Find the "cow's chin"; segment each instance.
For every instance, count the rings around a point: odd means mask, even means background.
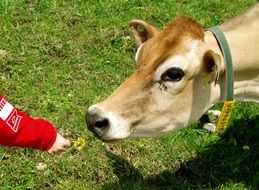
[[[101,139],[102,142],[109,144],[115,144],[121,141],[122,140],[124,139],[115,139],[107,140]]]
[[[185,126],[183,125],[185,124],[178,125],[172,124],[154,125],[150,124],[149,126],[145,125],[144,127],[142,126],[138,128],[137,126],[132,132],[129,137],[132,138],[149,138],[160,137],[171,133],[177,131]]]
[[[121,141],[128,139],[130,136],[123,137],[119,137],[113,136],[115,137],[111,136],[107,137],[108,136],[99,136],[96,134],[94,134],[94,136],[104,143],[113,144],[115,144]]]
[[[113,144],[115,144],[124,139],[114,139],[116,138],[112,139],[114,138],[109,139],[105,139],[105,138],[98,136],[100,135],[94,134],[94,135],[96,138],[104,143]]]

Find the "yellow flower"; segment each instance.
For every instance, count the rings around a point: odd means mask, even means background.
[[[245,151],[250,149],[251,148],[247,145],[245,145],[241,148],[244,150],[245,150]]]
[[[86,141],[83,137],[79,137],[75,142],[74,140],[74,145],[75,149],[80,150],[82,150],[86,145]]]

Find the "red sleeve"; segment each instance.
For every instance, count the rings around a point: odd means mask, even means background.
[[[43,150],[47,150],[52,147],[56,139],[57,133],[53,126],[47,121],[43,119],[34,119],[25,113],[17,109],[13,106],[5,99],[0,95],[0,144],[8,146],[26,147],[33,148]]]

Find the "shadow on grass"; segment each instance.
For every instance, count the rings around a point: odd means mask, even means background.
[[[114,173],[119,179],[118,183],[108,184],[103,187],[105,189],[201,189],[216,188],[228,183],[232,184],[241,183],[245,187],[253,189],[257,189],[259,185],[259,115],[255,115],[254,117],[240,119],[235,121],[221,137],[220,140],[209,146],[207,150],[198,154],[196,158],[183,163],[180,163],[179,166],[172,166],[172,171],[170,170],[165,171],[155,176],[144,178],[141,174],[141,172],[134,168],[131,164],[121,157],[110,153],[107,154],[114,169]]]

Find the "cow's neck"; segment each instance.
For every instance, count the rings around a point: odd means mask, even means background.
[[[225,29],[223,33],[224,33],[228,42],[230,49],[232,57],[234,73],[234,98],[238,101],[250,101],[259,102],[259,38],[259,19],[250,23],[246,23],[236,28],[232,26],[229,30]],[[214,103],[219,102],[223,102],[226,97],[226,89],[225,82],[226,80],[225,75],[221,75],[219,82],[213,90],[211,102]],[[223,61],[222,54],[220,50],[217,42],[215,38],[211,32],[206,32],[205,37],[205,42],[208,43],[209,47],[213,49],[216,53],[220,55]]]

